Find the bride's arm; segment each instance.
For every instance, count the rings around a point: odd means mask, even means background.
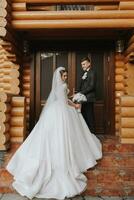
[[[73,107],[75,107],[76,104],[69,99],[68,100],[68,104]]]
[[[80,109],[81,108],[81,104],[75,103],[69,99],[68,100],[68,104],[73,107],[77,109]]]

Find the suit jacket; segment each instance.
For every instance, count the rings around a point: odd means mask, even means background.
[[[95,100],[95,88],[96,80],[95,80],[96,78],[95,73],[91,67],[88,72],[87,70],[87,77],[83,80],[82,78],[80,84],[80,85],[78,89],[78,91],[85,95],[87,99],[87,102],[94,102]]]

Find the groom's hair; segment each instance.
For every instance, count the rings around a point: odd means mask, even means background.
[[[89,57],[85,57],[81,59],[81,63],[85,61],[91,62],[91,61]]]

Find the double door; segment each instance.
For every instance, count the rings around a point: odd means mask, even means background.
[[[34,122],[33,127],[38,119],[42,108],[44,106],[48,96],[51,89],[51,85],[52,81],[53,73],[56,68],[60,66],[64,66],[68,71],[68,86],[70,90],[70,95],[77,91],[78,86],[80,81],[82,72],[81,65],[81,59],[86,56],[90,57],[91,61],[91,67],[95,70],[96,78],[96,102],[94,103],[95,121],[95,130],[96,130],[95,134],[114,134],[114,76],[113,57],[113,53],[110,51],[104,51],[95,49],[89,52],[88,50],[82,51],[76,51],[78,50],[72,51],[61,50],[51,51],[45,50],[37,51],[35,55],[35,59],[34,78],[34,82],[35,84],[32,92],[34,97],[33,109],[31,105],[31,109],[35,110],[34,114],[36,115],[32,116]]]

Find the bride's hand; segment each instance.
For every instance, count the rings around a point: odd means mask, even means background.
[[[75,108],[77,109],[81,109],[81,104],[77,104],[79,103],[75,104]]]

